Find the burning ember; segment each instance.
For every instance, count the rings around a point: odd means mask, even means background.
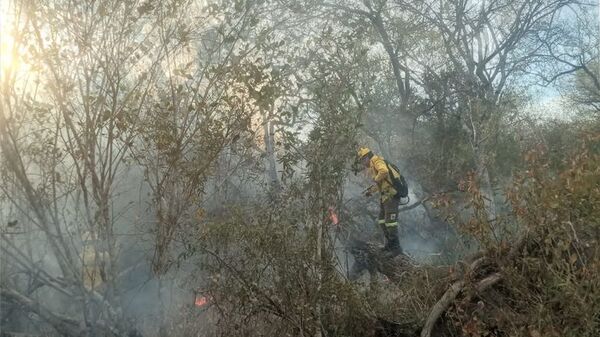
[[[339,224],[339,220],[337,214],[334,209],[333,207],[329,207],[328,210],[329,214],[329,218],[334,225],[338,225]]]
[[[194,301],[195,306],[199,307],[203,307],[206,306],[209,302],[208,298],[204,296],[198,295],[196,295],[195,302]]]

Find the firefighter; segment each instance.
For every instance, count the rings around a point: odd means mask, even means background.
[[[383,157],[374,155],[372,151],[365,147],[361,147],[358,151],[358,158],[359,163],[364,169],[368,169],[368,174],[373,180],[375,184],[369,187],[364,194],[368,197],[377,192],[380,194],[380,210],[378,218],[378,225],[382,228],[386,241],[384,250],[393,256],[401,254],[402,250],[399,242],[398,229],[398,209],[400,202],[400,196],[398,192],[394,187],[392,179],[400,179],[400,173],[395,170],[386,163]]]

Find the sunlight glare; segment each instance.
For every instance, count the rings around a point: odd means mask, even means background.
[[[0,78],[3,78],[7,72],[16,70],[18,63],[18,57],[15,57],[14,43],[15,43],[12,33],[12,27],[14,19],[11,17],[9,4],[6,0],[0,3]]]

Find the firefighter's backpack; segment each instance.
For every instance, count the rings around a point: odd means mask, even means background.
[[[404,198],[408,197],[408,186],[406,181],[397,166],[392,163],[385,161],[387,167],[390,172],[389,176],[391,180],[392,185],[397,192],[397,197]],[[391,169],[398,173],[398,178],[394,175]]]

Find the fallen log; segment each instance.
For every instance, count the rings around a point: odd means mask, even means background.
[[[434,326],[439,318],[455,300],[458,295],[465,287],[467,283],[464,278],[453,283],[432,308],[421,331],[420,337],[430,337]],[[502,280],[502,273],[496,272],[485,277],[476,283],[475,288],[476,292],[480,293],[488,289]],[[515,258],[527,242],[525,234],[519,238],[506,255],[498,264],[503,265]],[[472,277],[488,260],[485,256],[481,256],[473,261],[469,266],[465,277]],[[473,295],[471,294],[464,299],[464,302],[468,302],[472,299]]]
[[[53,313],[52,312],[26,296],[14,290],[0,286],[0,295],[6,299],[11,301],[28,311],[38,315],[52,326],[63,336],[80,336],[82,332],[78,321],[74,319]]]
[[[71,337],[78,337],[86,334],[88,327],[79,320],[56,313],[51,311],[36,301],[16,290],[2,286],[0,286],[0,295],[4,300],[9,301],[20,307],[25,311],[33,313],[37,315],[55,329],[61,336]],[[99,329],[98,333],[103,336],[141,336],[138,331],[133,328],[129,328],[122,326],[114,326],[101,321],[95,321],[94,326]]]
[[[416,266],[412,259],[407,255],[402,253],[395,256],[390,255],[387,251],[383,250],[383,246],[375,243],[358,240],[354,240],[350,250],[358,264],[362,265],[362,269],[366,269],[379,272],[387,277],[392,281],[398,283],[403,275],[408,271],[412,269]]]
[[[420,335],[422,337],[430,337],[434,326],[438,319],[447,309],[453,302],[464,287],[465,281],[461,280],[452,284],[439,301],[434,305],[429,314],[426,320]]]

